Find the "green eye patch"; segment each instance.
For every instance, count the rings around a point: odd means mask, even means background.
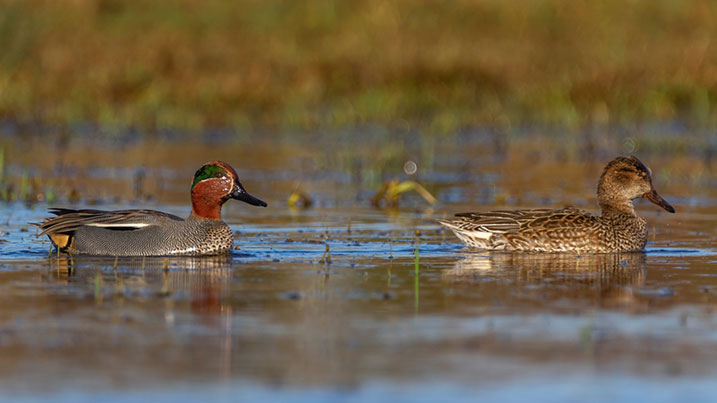
[[[227,171],[223,168],[217,165],[204,165],[195,173],[192,185],[192,188],[199,182],[206,179],[212,178],[216,178],[224,176],[228,176]]]

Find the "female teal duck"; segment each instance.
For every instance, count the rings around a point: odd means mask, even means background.
[[[229,226],[220,219],[221,207],[228,199],[237,199],[255,206],[267,206],[267,204],[246,192],[233,168],[222,161],[212,161],[205,164],[195,173],[191,189],[192,211],[186,220],[170,214],[152,210],[129,210],[105,211],[84,209],[78,210],[56,208],[49,211],[57,216],[36,224],[59,250],[74,254],[117,256],[214,255],[228,253],[233,248],[233,233]]]
[[[605,252],[638,251],[643,249],[647,240],[647,230],[646,221],[635,214],[632,199],[643,197],[673,214],[676,210],[655,191],[652,183],[650,170],[635,156],[617,158],[607,164],[600,178],[597,190],[598,202],[602,212],[599,217],[582,210],[572,208],[554,209],[537,209],[456,214],[456,218],[440,222],[451,229],[461,241],[471,248],[493,250],[551,252],[579,251],[584,252]]]

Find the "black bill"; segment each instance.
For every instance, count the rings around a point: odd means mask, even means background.
[[[261,206],[266,207],[267,203],[251,195],[245,190],[241,184],[237,182],[232,192],[229,196],[234,199],[242,201],[255,206]]]

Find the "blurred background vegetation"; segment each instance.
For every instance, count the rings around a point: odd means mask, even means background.
[[[452,0],[315,0],[175,0],[0,0],[0,120],[17,124],[32,122],[65,127],[88,124],[111,130],[133,128],[149,132],[162,128],[183,129],[274,127],[294,128],[337,127],[360,124],[416,125],[441,133],[470,125],[505,127],[543,125],[575,128],[598,124],[680,121],[705,127],[717,124],[717,2],[710,0],[575,0]]]

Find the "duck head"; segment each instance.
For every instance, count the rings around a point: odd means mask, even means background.
[[[192,214],[198,217],[210,219],[220,219],[221,209],[222,205],[229,199],[235,199],[240,200],[252,205],[265,207],[268,205],[263,201],[256,198],[248,193],[240,182],[236,172],[230,165],[220,161],[212,161],[206,163],[200,168],[196,172],[193,179],[191,190],[192,208]]]
[[[598,185],[598,201],[602,209],[612,208],[627,212],[634,213],[632,199],[643,197],[671,213],[675,212],[674,208],[657,193],[652,183],[650,170],[635,156],[630,157],[618,157],[607,164],[600,178]]]

